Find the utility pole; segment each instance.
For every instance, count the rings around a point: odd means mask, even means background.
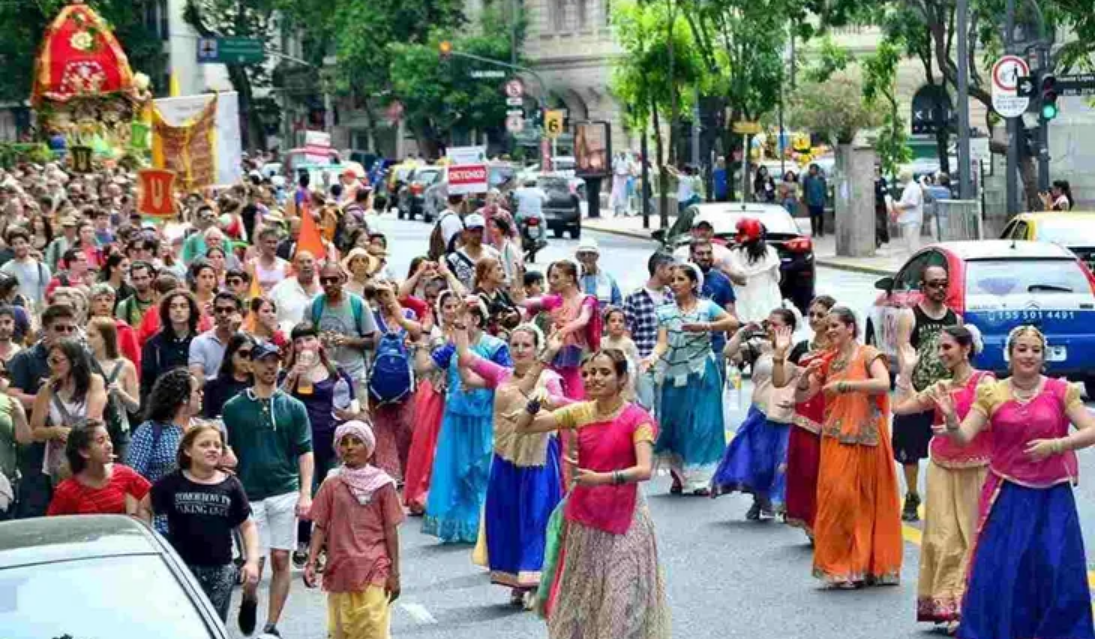
[[[1005,173],[1006,185],[1007,214],[1010,217],[1020,212],[1018,176],[1017,172],[1019,160],[1019,138],[1021,127],[1021,118],[1007,118],[1008,149]],[[1007,0],[1006,4],[1005,39],[1005,52],[1010,55],[1015,53],[1015,44],[1014,37],[1016,13],[1016,0]]]
[[[957,0],[956,10],[957,18],[957,54],[958,70],[957,81],[959,192],[960,199],[969,200],[973,198],[971,178],[969,103],[968,17],[969,9],[969,0]]]

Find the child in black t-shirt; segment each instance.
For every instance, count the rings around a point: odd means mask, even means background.
[[[242,569],[245,581],[252,585],[258,581],[259,541],[255,522],[249,518],[251,508],[241,482],[234,476],[219,469],[225,449],[223,434],[213,426],[199,425],[188,430],[180,443],[178,454],[178,470],[158,480],[141,503],[140,515],[150,522],[153,513],[167,515],[169,541],[193,573],[223,621],[226,621],[233,586],[237,581],[236,567],[232,562],[232,530],[238,527],[244,540],[246,562]]]

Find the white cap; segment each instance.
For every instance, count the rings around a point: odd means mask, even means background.
[[[464,220],[464,224],[465,228],[486,228],[486,223],[485,218],[481,215],[477,213],[474,213],[467,216]]]
[[[577,246],[576,254],[587,253],[594,253],[599,255],[599,246],[595,239],[591,238],[583,239],[581,243]]]

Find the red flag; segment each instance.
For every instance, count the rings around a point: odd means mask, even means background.
[[[317,261],[325,258],[325,249],[319,229],[309,207],[306,202],[301,205],[301,226],[299,236],[293,256],[303,250],[310,251]]]
[[[175,173],[167,170],[153,169],[138,170],[139,191],[138,210],[143,215],[158,217],[168,217],[174,214],[174,200],[173,189]]]

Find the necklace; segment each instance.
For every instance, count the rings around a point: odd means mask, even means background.
[[[1041,383],[1041,377],[1031,387],[1025,388],[1016,384],[1013,379],[1009,379],[1008,382],[1013,397],[1020,403],[1026,403],[1035,398],[1038,394],[1038,390]]]
[[[625,405],[624,399],[619,399],[616,406],[607,411],[602,411],[599,405],[595,404],[594,407],[594,411],[598,421],[614,418]]]

